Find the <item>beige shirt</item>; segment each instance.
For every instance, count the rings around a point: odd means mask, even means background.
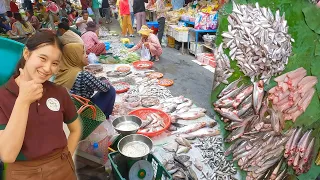
[[[72,31],[71,30],[67,30],[69,31],[66,31],[63,35],[59,37],[61,41],[62,44],[65,45],[71,43],[77,43],[84,44],[84,43],[81,37]]]

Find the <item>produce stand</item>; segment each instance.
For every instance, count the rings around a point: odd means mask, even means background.
[[[319,47],[319,33],[315,28],[318,22],[314,18],[319,17],[319,9],[316,8],[315,5],[303,0],[291,1],[280,1],[258,0],[260,7],[269,7],[273,13],[278,9],[280,10],[281,14],[285,13],[289,28],[289,32],[295,41],[292,45],[293,55],[289,57],[289,61],[285,69],[281,74],[294,70],[300,67],[306,68],[308,76],[315,76],[320,80],[320,72],[318,69],[320,60],[318,55]],[[286,121],[285,126],[285,130],[290,128],[299,127],[303,127],[303,130],[314,129],[312,135],[316,140],[312,156],[312,164],[310,170],[306,173],[296,176],[291,168],[288,169],[288,179],[292,179],[311,180],[316,179],[320,172],[320,166],[315,165],[314,161],[318,153],[320,145],[320,139],[319,135],[320,131],[320,123],[319,119],[320,113],[319,95],[320,89],[320,83],[316,83],[316,92],[312,99],[310,104],[306,110],[294,123],[291,121]],[[223,40],[222,33],[228,31],[228,22],[227,17],[232,11],[233,4],[231,2],[225,5],[225,12],[219,11],[219,23],[218,34],[216,42],[217,47]],[[232,76],[228,79],[229,83],[244,75],[236,65],[236,61],[231,61],[231,68],[235,70]],[[212,92],[211,101],[212,103],[216,102],[218,95],[225,86],[220,85]],[[226,124],[221,120],[220,116],[217,116],[220,126],[220,130],[225,138],[230,133],[225,130]],[[249,0],[237,0],[236,3],[243,4],[255,4],[257,1]],[[266,85],[264,89],[267,91],[276,85],[274,79],[272,78],[269,85]],[[246,173],[241,170],[241,179],[246,179]],[[249,78],[245,78],[245,82],[250,82]],[[225,54],[229,54],[229,50],[225,50]],[[227,147],[231,145],[229,143],[225,143]]]
[[[189,28],[188,39],[188,47],[190,52],[194,54],[196,55],[198,51],[197,50],[199,35],[201,33],[215,33],[218,31],[216,30],[199,30],[192,28],[190,30]],[[191,42],[194,41],[195,43],[195,49],[193,52],[192,50],[190,51],[191,47],[190,49],[190,42]],[[193,40],[191,40],[190,36],[192,35],[190,34],[195,34],[195,39]]]

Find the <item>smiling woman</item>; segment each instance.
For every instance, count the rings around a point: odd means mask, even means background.
[[[29,39],[24,50],[19,64],[18,64],[16,72],[4,86],[0,88],[0,158],[3,162],[8,163],[5,173],[8,180],[15,179],[17,180],[28,179],[66,179],[71,180],[76,179],[75,169],[71,154],[73,154],[75,150],[81,134],[81,125],[74,105],[66,89],[49,82],[48,79],[59,70],[61,54],[61,46],[57,37],[50,31],[40,31]],[[63,130],[63,123],[67,123],[70,133],[67,140]]]

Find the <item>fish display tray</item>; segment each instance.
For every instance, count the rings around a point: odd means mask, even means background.
[[[133,62],[132,66],[133,65],[135,69],[141,70],[144,69],[148,69],[152,68],[152,67],[154,63],[150,61],[135,61],[137,62]]]
[[[169,128],[170,124],[171,124],[171,120],[170,116],[166,113],[160,110],[151,108],[142,108],[130,112],[129,115],[134,115],[138,117],[143,120],[145,120],[147,115],[153,113],[155,113],[159,115],[163,119],[165,126],[165,127],[158,131],[152,132],[146,132],[144,133],[139,131],[136,133],[141,134],[142,134],[149,137],[153,137],[159,135]]]
[[[112,168],[112,172],[115,180],[127,180],[128,178],[128,173],[130,169],[129,170],[128,160],[118,152],[113,152],[108,154],[108,157],[110,161]],[[149,154],[147,158],[147,162],[148,161],[152,164],[154,171],[154,179],[157,180],[171,180],[173,179],[169,172],[168,172],[160,162],[153,154]]]

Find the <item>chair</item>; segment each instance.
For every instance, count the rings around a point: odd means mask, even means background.
[[[7,82],[14,72],[16,66],[20,59],[24,46],[24,44],[18,42],[7,38],[0,37],[0,53],[3,58],[2,58],[0,62],[1,66],[0,75],[0,86],[1,86]]]

